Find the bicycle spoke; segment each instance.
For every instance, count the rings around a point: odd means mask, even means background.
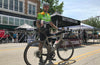
[[[27,65],[31,65],[29,64],[33,65],[37,64],[38,65],[39,63],[40,58],[38,57],[37,57],[38,45],[37,47],[32,45],[32,44],[39,43],[41,42],[35,41],[37,42],[33,42],[27,46],[24,52],[24,59]],[[42,62],[46,62],[47,60],[47,50],[48,49],[44,48],[42,50]]]
[[[74,50],[73,45],[67,46],[69,45],[65,45],[65,43],[63,43],[59,45],[57,49],[57,53],[59,58],[62,60],[68,60],[72,57]],[[63,55],[62,56],[62,54],[63,54]]]

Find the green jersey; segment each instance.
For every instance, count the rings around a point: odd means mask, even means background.
[[[42,12],[40,13],[38,13],[37,20],[42,20],[46,22],[50,22],[51,21],[51,17],[48,13]]]

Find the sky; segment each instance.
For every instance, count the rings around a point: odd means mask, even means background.
[[[62,15],[68,17],[79,20],[85,20],[92,17],[100,16],[100,0],[59,0],[59,3],[64,2],[64,4],[63,11],[64,11]]]

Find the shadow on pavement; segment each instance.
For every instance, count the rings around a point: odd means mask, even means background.
[[[63,61],[56,64],[52,63],[54,64],[50,63],[46,64],[47,65],[70,65],[76,62],[76,60],[69,60],[67,61]]]
[[[82,43],[82,45],[89,45],[100,44],[100,42],[89,42],[85,43]]]
[[[86,47],[83,45],[79,45],[77,46],[78,45],[74,46],[74,49]]]

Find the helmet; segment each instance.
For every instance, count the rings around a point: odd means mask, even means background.
[[[49,3],[45,2],[44,4],[43,2],[43,6],[49,6]]]

